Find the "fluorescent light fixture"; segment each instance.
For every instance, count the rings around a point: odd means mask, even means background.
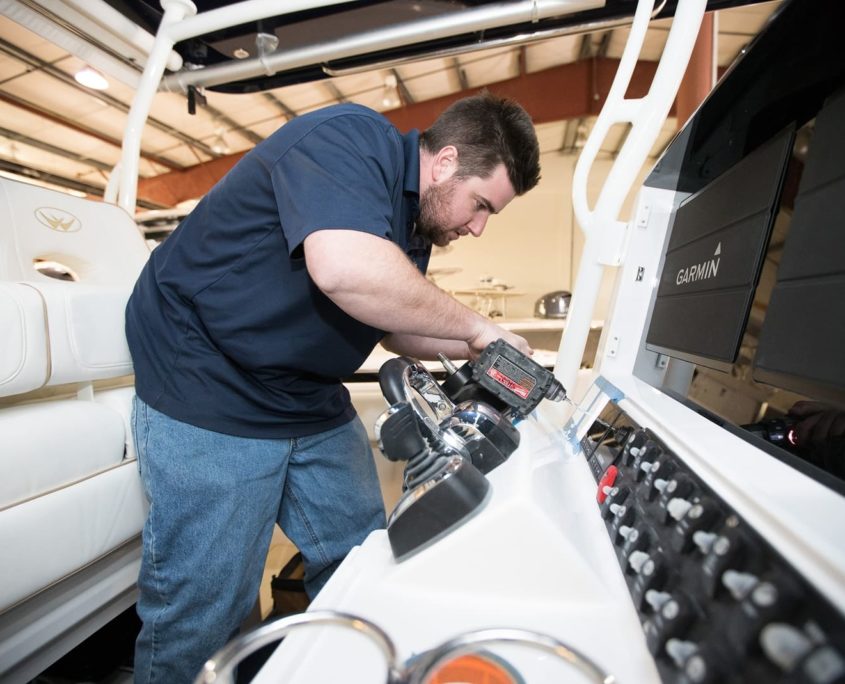
[[[83,86],[97,90],[104,90],[108,88],[109,84],[105,77],[97,70],[89,66],[86,66],[74,75],[74,79]]]

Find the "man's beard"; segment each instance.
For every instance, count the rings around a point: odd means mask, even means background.
[[[454,194],[458,181],[453,177],[441,184],[431,186],[420,196],[419,209],[419,215],[416,222],[417,232],[437,246],[446,246],[450,241],[447,234],[454,229],[445,225],[448,207]]]

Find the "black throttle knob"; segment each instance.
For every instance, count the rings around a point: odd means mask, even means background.
[[[384,397],[390,405],[406,401],[403,379],[404,373],[407,368],[412,365],[412,360],[407,357],[401,356],[387,360],[380,368],[378,375],[380,388]]]
[[[409,461],[428,448],[428,443],[420,432],[418,420],[410,404],[405,402],[393,405],[397,410],[388,417],[380,427],[379,440],[380,449],[390,461]]]

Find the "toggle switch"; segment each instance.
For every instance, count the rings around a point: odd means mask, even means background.
[[[613,486],[607,494],[603,503],[600,504],[600,509],[603,520],[609,520],[615,515],[614,510],[610,507],[621,505],[627,498],[630,493],[630,487]]]
[[[666,505],[666,510],[670,517],[676,521],[680,521],[688,512],[693,507],[693,503],[685,499],[679,498],[671,498]]]
[[[764,626],[770,623],[783,620],[792,613],[797,602],[801,600],[803,593],[800,587],[786,574],[776,572],[768,573],[758,578],[749,573],[741,573],[734,571],[726,571],[723,576],[723,581],[736,599],[738,595],[744,595],[740,605],[740,609],[728,623],[726,634],[734,649],[743,656],[759,641],[759,635]]]
[[[683,672],[683,677],[677,681],[687,682],[694,684],[707,684],[724,681],[722,670],[726,665],[720,662],[719,656],[705,646],[700,648],[697,644],[673,637],[667,640],[665,648],[666,652],[679,669]]]
[[[770,623],[761,630],[759,641],[762,649],[768,659],[786,673],[801,673],[792,679],[804,681],[814,684],[838,684],[845,680],[845,659],[834,647],[827,643],[814,641],[803,631],[789,624],[783,623]]]
[[[644,478],[652,464],[663,452],[661,448],[654,441],[649,441],[642,447],[638,449],[631,464],[633,467],[635,480],[640,481]]]
[[[616,480],[618,475],[618,470],[616,466],[611,465],[603,473],[598,483],[598,489],[596,497],[598,503],[602,504],[613,489]]]
[[[682,474],[671,477],[661,492],[658,500],[660,508],[664,510],[663,522],[668,523],[672,522],[672,516],[668,509],[669,504],[673,499],[690,500],[694,498],[693,494],[695,487],[691,479]]]
[[[682,594],[675,595],[651,589],[647,591],[645,595],[646,602],[654,608],[654,614],[643,624],[647,645],[652,654],[657,655],[671,637],[676,639],[684,633],[691,622],[694,614],[689,599]]]
[[[760,636],[760,646],[770,661],[786,672],[792,671],[798,662],[813,649],[814,644],[804,632],[791,625],[783,623],[773,623],[762,628]]]
[[[627,511],[627,507],[623,504],[611,503],[609,507],[611,514],[615,517],[619,517],[624,516]]]
[[[624,538],[624,543],[621,550],[622,557],[628,558],[633,551],[640,550],[644,550],[648,548],[650,541],[650,535],[645,529],[641,530],[637,528],[626,525],[620,526],[620,535],[623,528],[630,529]],[[630,570],[630,566],[625,566],[626,573]]]
[[[747,540],[734,529],[725,529],[716,539],[702,562],[702,580],[705,591],[709,597],[714,598],[723,585],[721,581],[722,575],[729,567],[739,567],[745,556],[749,555]]]
[[[692,642],[681,640],[676,638],[672,638],[666,641],[665,650],[666,652],[678,668],[682,669],[688,660],[699,651],[698,645]]]
[[[740,572],[732,569],[727,569],[722,575],[722,583],[737,601],[741,601],[745,599],[759,582],[759,578],[753,574]]]
[[[643,430],[638,430],[628,441],[623,452],[622,463],[626,466],[630,466],[636,457],[645,450],[644,445],[649,441],[647,432]]]
[[[651,589],[645,593],[645,599],[655,612],[658,612],[666,603],[672,599],[671,594]]]
[[[643,484],[646,489],[646,500],[652,501],[665,489],[669,478],[676,472],[676,467],[668,457],[661,457],[650,465],[643,481]]]
[[[692,534],[692,538],[694,543],[704,555],[708,554],[712,548],[714,543],[719,536],[715,533],[709,532],[702,530],[698,530]]]
[[[611,508],[613,511],[613,517],[611,521],[609,532],[612,541],[616,546],[624,543],[625,539],[620,533],[620,527],[629,527],[632,523],[635,516],[635,512],[633,508],[625,505],[612,504]]]
[[[660,590],[664,585],[667,573],[667,565],[666,560],[660,552],[649,554],[638,550],[632,552],[628,558],[636,573],[631,590],[632,597],[637,610],[642,611],[646,609],[646,595],[648,591],[653,589]]]
[[[671,540],[672,549],[680,553],[686,553],[692,549],[694,541],[693,537],[695,532],[715,525],[721,514],[719,506],[710,498],[703,498],[693,504],[678,521]],[[674,511],[667,507],[671,516],[674,517]]]
[[[650,557],[648,553],[637,550],[632,552],[628,558],[628,562],[635,573],[640,574],[645,563],[649,561]]]

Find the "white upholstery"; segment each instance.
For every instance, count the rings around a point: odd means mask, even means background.
[[[121,387],[113,389],[99,391],[94,394],[94,401],[110,408],[120,416],[124,423],[125,441],[124,447],[125,451],[125,458],[130,460],[136,458],[136,454],[133,440],[131,435],[132,431],[131,420],[131,411],[132,401],[135,393],[133,387]]]
[[[47,312],[52,370],[48,384],[55,385],[117,377],[132,373],[132,362],[124,334],[125,309],[132,285],[107,286],[53,281],[52,282],[28,283],[42,295]]]
[[[20,394],[39,388],[47,382],[49,371],[49,356],[47,346],[47,336],[46,319],[42,300],[37,291],[24,285],[0,282],[0,327],[3,331],[0,337],[0,396]]]
[[[116,206],[79,198],[27,184],[0,178],[0,280],[47,282],[51,281],[32,266],[35,259],[54,261],[69,267],[84,283],[110,285],[133,282],[149,255],[149,250],[133,218]]]
[[[36,636],[12,651],[0,649],[0,681],[27,681],[134,600],[134,582],[146,505],[132,446],[130,421],[132,364],[124,334],[124,310],[132,287],[150,252],[133,219],[118,207],[0,178],[0,393],[4,406],[0,411],[0,623],[7,634],[13,624]],[[35,269],[36,262],[54,261],[71,271],[78,282],[53,279]],[[84,603],[73,600],[90,576],[103,590],[86,592]]]
[[[138,534],[143,524],[145,514],[143,494],[135,462],[125,462],[105,472],[4,510],[0,514],[0,575],[3,579],[1,612],[103,556]]]
[[[124,460],[125,428],[121,415],[109,407],[94,402],[73,400],[43,402],[35,405],[14,406],[0,411],[0,433],[3,437],[3,448],[0,454],[0,516],[11,505],[68,485],[119,463]],[[1,598],[6,588],[0,588]],[[0,610],[3,602],[0,598]]]

